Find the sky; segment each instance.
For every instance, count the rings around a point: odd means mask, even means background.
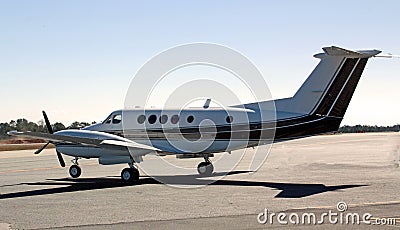
[[[8,1],[0,0],[0,122],[8,122],[13,119],[24,118],[35,122],[41,119],[41,111],[46,110],[51,121],[58,121],[69,124],[75,121],[102,121],[112,110],[123,108],[125,95],[132,78],[142,65],[152,57],[169,48],[182,44],[197,42],[208,42],[224,45],[240,52],[250,59],[262,73],[274,98],[291,97],[319,61],[311,56],[320,52],[322,47],[333,45],[351,49],[379,49],[385,53],[400,54],[400,32],[399,1],[340,1],[173,1],[102,1],[98,0],[76,1]],[[392,125],[400,123],[400,107],[398,101],[400,97],[400,59],[373,58],[369,62],[353,97],[342,124]]]

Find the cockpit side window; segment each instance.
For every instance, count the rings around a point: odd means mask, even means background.
[[[115,114],[117,115],[113,115],[112,122],[112,124],[117,124],[121,123],[122,119],[122,118],[121,114]]]

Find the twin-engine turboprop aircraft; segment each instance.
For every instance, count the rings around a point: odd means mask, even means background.
[[[381,52],[377,50],[352,51],[333,46],[324,48],[324,53],[313,55],[321,61],[293,97],[269,101],[264,101],[221,108],[211,108],[209,99],[203,108],[177,109],[148,109],[118,110],[113,112],[101,123],[86,127],[80,130],[64,130],[53,133],[52,128],[45,112],[43,114],[49,133],[23,132],[11,131],[9,135],[37,138],[48,140],[47,144],[34,153],[39,154],[50,142],[56,146],[56,152],[61,166],[66,167],[62,154],[75,157],[72,165],[69,170],[70,175],[75,178],[80,177],[81,169],[78,165],[78,158],[97,158],[102,165],[127,163],[129,167],[122,170],[121,175],[122,180],[132,182],[139,182],[139,172],[135,164],[140,163],[145,155],[154,152],[166,154],[174,154],[178,157],[203,157],[204,161],[198,165],[198,172],[202,175],[211,175],[213,171],[213,166],[209,159],[213,154],[256,146],[267,143],[285,141],[319,134],[337,131],[368,60]],[[187,140],[195,140],[208,135],[211,142],[205,149],[201,147],[202,142],[191,142]],[[212,127],[201,126],[201,121],[208,119],[214,123]],[[265,118],[267,113],[274,113],[273,119]],[[276,113],[270,109],[275,103]]]

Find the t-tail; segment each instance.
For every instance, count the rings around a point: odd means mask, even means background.
[[[374,57],[382,51],[372,50],[353,51],[333,46],[323,48],[324,52],[313,56],[320,59],[319,63],[293,97],[289,98],[274,100],[277,114],[276,132],[275,137],[276,141],[287,139],[291,139],[324,133],[337,131],[344,116],[354,92],[369,58]],[[271,101],[260,102],[244,105],[244,107],[254,109],[259,106],[259,108],[264,109],[271,106]]]
[[[379,54],[381,51],[376,50],[352,51],[333,46],[323,48],[324,52],[313,56],[322,60],[321,61],[292,98],[285,99],[276,101],[277,111],[285,111],[306,114],[312,114],[324,116],[330,116],[343,118],[359,80],[369,58]]]

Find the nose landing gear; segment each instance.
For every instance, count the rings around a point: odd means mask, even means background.
[[[72,161],[73,165],[71,165],[69,169],[69,173],[72,178],[78,178],[81,174],[82,171],[78,164],[78,159],[76,156]]]
[[[69,169],[69,173],[72,178],[78,178],[81,174],[81,168],[77,165],[71,165]]]

